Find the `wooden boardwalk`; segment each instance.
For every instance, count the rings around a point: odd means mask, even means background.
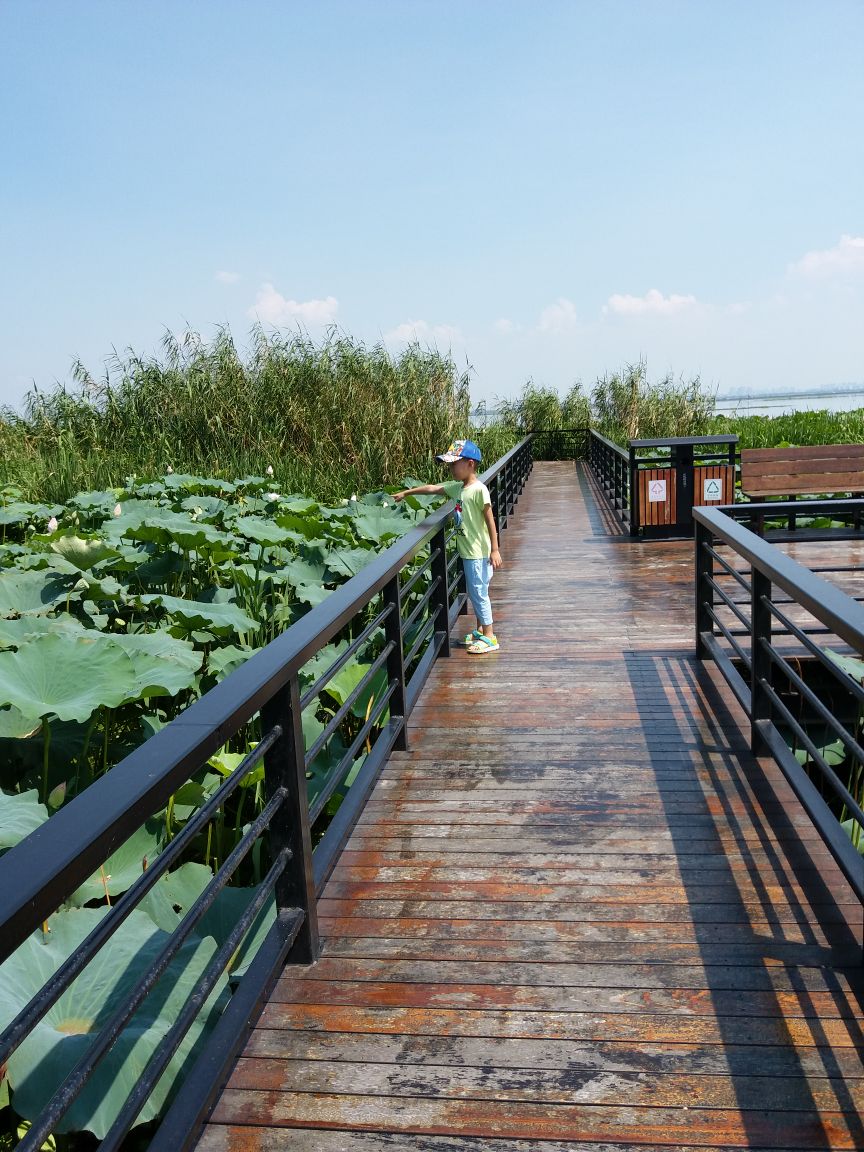
[[[732,694],[693,659],[692,542],[635,543],[613,532],[581,465],[537,464],[503,540],[505,565],[491,586],[503,650],[496,655],[440,660],[413,715],[410,752],[393,755],[319,905],[325,944],[318,965],[282,978],[200,1140],[201,1152],[281,1149],[299,1152],[558,1152],[565,1149],[864,1149],[862,1038],[862,911],[772,763],[751,759]]]

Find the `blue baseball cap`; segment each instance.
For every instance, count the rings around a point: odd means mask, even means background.
[[[480,462],[482,457],[481,452],[476,443],[470,440],[455,440],[444,453],[437,456],[436,459],[445,463],[451,463],[461,459],[469,459]]]

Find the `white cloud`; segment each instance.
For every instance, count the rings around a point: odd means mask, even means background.
[[[573,327],[577,322],[576,308],[572,301],[560,296],[557,301],[543,310],[539,320],[539,330],[546,332],[560,332]]]
[[[248,317],[276,326],[298,322],[311,326],[325,325],[334,322],[338,308],[338,300],[332,296],[300,302],[286,298],[278,292],[271,283],[264,283],[259,290],[255,303],[247,312]]]
[[[461,341],[463,336],[457,327],[443,324],[431,325],[426,320],[410,320],[399,325],[385,334],[384,339],[389,343],[406,343],[414,341],[422,342],[427,341],[446,343]]]
[[[215,279],[222,284],[232,284],[237,282],[240,278],[239,273],[230,271],[221,270],[216,272]]]
[[[828,249],[808,252],[803,258],[790,266],[790,271],[807,276],[826,276],[839,272],[858,269],[864,270],[864,236],[852,236],[844,234],[836,245]]]
[[[506,318],[500,318],[494,322],[493,328],[497,334],[504,335],[509,335],[519,330],[519,325],[515,323],[511,320]]]
[[[642,297],[624,294],[612,294],[603,309],[604,314],[613,313],[619,315],[642,315],[646,314],[667,315],[681,312],[696,305],[696,298],[692,295],[682,295],[672,294],[665,298],[658,289],[651,289]]]

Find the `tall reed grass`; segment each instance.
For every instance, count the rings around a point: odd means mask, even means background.
[[[248,353],[242,357],[226,328],[209,343],[190,330],[180,337],[166,336],[159,355],[143,357],[131,351],[110,361],[103,376],[95,379],[80,362],[74,369],[75,388],[30,392],[22,416],[9,410],[0,412],[0,482],[15,483],[29,498],[62,502],[81,489],[114,487],[128,475],[146,476],[164,473],[166,469],[227,477],[262,474],[270,465],[284,488],[325,500],[399,481],[404,475],[438,474],[433,456],[454,437],[469,431],[470,403],[467,372],[459,370],[450,357],[413,343],[395,357],[381,344],[369,347],[333,329],[320,344],[301,334],[268,333],[258,326],[252,331]]]

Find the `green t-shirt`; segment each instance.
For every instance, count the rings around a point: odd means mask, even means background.
[[[478,481],[466,487],[459,480],[445,482],[442,487],[448,498],[456,500],[461,508],[461,518],[456,537],[458,554],[463,558],[470,559],[488,558],[491,553],[491,541],[484,515],[484,508],[492,504],[488,489],[482,482]]]

